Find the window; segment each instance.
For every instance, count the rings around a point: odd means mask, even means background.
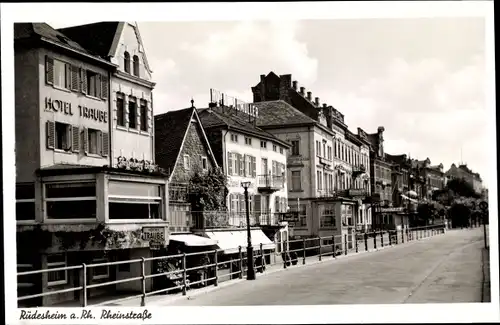
[[[88,70],[87,69],[86,74],[87,93],[89,96],[96,97],[101,97],[101,75],[97,73]]]
[[[265,141],[261,141],[260,144],[261,148],[267,148],[267,142]]]
[[[238,142],[238,138],[237,135],[233,134],[231,134],[231,141],[236,143]]]
[[[279,148],[280,154],[283,154],[284,153],[284,149],[281,147]]]
[[[117,112],[117,125],[120,126],[125,126],[125,112],[124,99],[122,94],[118,95],[116,100]]]
[[[245,143],[246,145],[250,145],[251,147],[252,143],[252,139],[248,137],[245,137]]]
[[[204,170],[208,170],[208,164],[207,157],[202,157],[202,169]]]
[[[96,184],[93,182],[76,182],[74,183],[49,183],[45,185],[46,216],[50,219],[87,219],[96,218]]]
[[[68,72],[69,65],[61,61],[54,59],[53,62],[53,85],[57,87],[69,89],[71,88],[71,77]]]
[[[141,100],[140,103],[140,130],[143,131],[147,132],[148,130],[148,116],[147,103],[145,100]]]
[[[93,154],[100,154],[101,150],[101,131],[93,129],[87,129],[88,152],[88,153]]]
[[[55,122],[55,142],[54,149],[69,151],[71,148],[71,135],[72,128],[71,130],[71,125],[65,123]]]
[[[67,266],[66,253],[60,253],[58,254],[53,254],[47,255],[47,268],[50,269],[65,267]],[[47,273],[48,279],[48,285],[50,286],[54,285],[67,284],[67,270],[60,270]]]
[[[335,227],[335,217],[334,206],[332,205],[323,205],[321,206],[320,207],[320,227],[324,228],[325,227]]]
[[[327,153],[326,146],[326,142],[327,141],[323,140],[323,152],[322,150],[323,154],[323,157],[326,157]]]
[[[245,176],[248,177],[255,177],[256,175],[256,158],[252,156],[248,155],[246,155],[244,156],[245,166]]]
[[[331,160],[332,160],[332,150],[331,146],[328,146],[328,159]]]
[[[102,279],[109,278],[109,265],[105,265],[101,266],[96,266],[91,268],[92,270],[92,279]],[[107,263],[109,259],[105,258],[95,258],[92,260],[92,264],[94,264]]]
[[[130,73],[130,54],[127,52],[125,52],[124,55],[124,70],[126,73]]]
[[[129,107],[128,118],[129,128],[134,129],[138,128],[137,127],[137,108],[136,99],[133,97],[129,97]]]
[[[322,190],[322,173],[321,171],[317,171],[317,186],[318,190]]]
[[[321,156],[321,145],[320,141],[316,141],[316,154],[317,156]]]
[[[29,184],[16,184],[16,220],[35,220],[35,187],[33,183]]]
[[[109,219],[121,219],[125,220],[136,219],[161,219],[162,217],[161,211],[162,201],[162,189],[161,185],[156,184],[116,181],[110,181],[108,186],[109,212]]]
[[[298,212],[298,222],[295,223],[295,226],[302,227],[308,226],[307,225],[306,205],[304,204],[298,204],[298,202],[296,203],[290,203],[290,211],[295,212],[299,211]]]
[[[277,152],[277,146],[275,145],[273,145],[273,151],[276,152]]]
[[[133,58],[133,75],[139,77],[139,57],[136,55],[134,55]]]
[[[336,159],[337,157],[337,142],[335,139],[334,146],[334,155]]]
[[[184,155],[184,169],[186,170],[190,170],[190,159],[189,155]]]
[[[302,190],[301,185],[301,171],[292,171],[291,173],[292,187],[292,191],[300,191]]]
[[[295,156],[299,155],[300,154],[299,145],[299,141],[297,140],[293,140],[292,142],[291,140],[292,150],[292,155]]]

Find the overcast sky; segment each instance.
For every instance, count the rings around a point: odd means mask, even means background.
[[[343,113],[350,129],[355,132],[358,126],[371,134],[379,126],[385,126],[386,153],[395,154],[405,153],[421,160],[429,157],[432,164],[443,163],[446,171],[453,162],[459,163],[461,159],[486,179],[493,173],[488,172],[491,149],[486,146],[488,133],[485,126],[488,118],[485,103],[485,28],[483,18],[452,18],[308,20],[282,22],[256,21],[222,22],[139,22],[139,27],[156,86],[154,98],[155,114],[188,107],[192,97],[197,107],[206,107],[209,99],[209,89],[214,88],[248,102],[252,100],[251,87],[259,82],[259,76],[273,71],[277,74],[289,74],[323,103],[332,105]],[[47,22],[56,28],[72,25]]]

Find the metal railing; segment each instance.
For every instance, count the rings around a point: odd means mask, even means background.
[[[236,254],[224,255],[221,249],[165,256],[144,258],[93,264],[85,264],[31,271],[18,272],[17,277],[37,275],[50,272],[74,270],[80,272],[82,276],[82,284],[78,286],[34,294],[26,295],[18,297],[18,302],[26,300],[77,291],[81,292],[79,304],[83,307],[88,307],[88,295],[90,289],[137,281],[141,284],[141,292],[122,298],[104,301],[93,306],[112,304],[133,299],[140,299],[140,306],[145,306],[147,297],[179,290],[186,296],[187,291],[196,286],[218,285],[220,282],[237,278],[241,280],[247,271],[246,258],[246,247],[238,246]],[[340,255],[346,255],[354,253],[374,251],[387,246],[392,246],[445,233],[445,225],[437,225],[398,230],[346,234],[323,237],[314,237],[291,240],[283,244],[284,250],[279,254],[274,250],[265,250],[262,243],[254,246],[261,247],[254,252],[255,263],[254,267],[257,272],[263,273],[268,268],[288,268],[298,264],[304,265],[308,262],[319,261],[328,256],[336,258]],[[94,268],[106,266],[114,266],[140,263],[140,274],[127,278],[91,284],[89,271]],[[179,265],[179,267],[154,274],[146,273],[146,263],[154,261],[164,261]],[[148,289],[146,280],[160,277],[172,279],[170,285],[160,289]],[[200,265],[191,261],[196,256],[208,257],[208,263]],[[281,254],[281,261],[277,258]]]
[[[216,211],[190,211],[188,218],[192,223],[191,224],[193,229],[227,228],[243,228],[247,227],[246,211],[238,212]],[[276,225],[282,220],[282,213],[271,213],[267,212],[251,211],[249,214],[250,226]]]
[[[284,188],[285,181],[285,177],[281,175],[274,175],[268,174],[270,175],[258,175],[257,178],[257,184],[259,188],[265,188],[280,189]]]

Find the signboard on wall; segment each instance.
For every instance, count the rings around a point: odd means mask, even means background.
[[[281,221],[296,222],[299,220],[299,215],[297,211],[291,211],[293,212],[289,212],[283,213],[281,215]]]
[[[142,230],[142,239],[145,241],[149,242],[149,245],[151,249],[158,249],[165,246],[166,236],[166,227],[143,227]]]
[[[390,208],[382,208],[381,207],[380,212],[388,213],[389,212],[403,212],[404,208],[402,207],[392,207]]]

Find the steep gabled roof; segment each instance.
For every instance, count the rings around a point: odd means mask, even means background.
[[[14,38],[15,42],[32,41],[41,41],[48,43],[84,56],[91,59],[99,61],[99,62],[114,66],[114,65],[93,54],[85,48],[85,46],[77,42],[77,41],[55,29],[45,23],[14,23]]]
[[[113,42],[118,31],[119,26],[124,23],[116,22],[100,22],[77,26],[58,29],[58,31],[77,41],[78,42],[92,53],[106,59],[112,54]]]
[[[195,107],[188,108],[169,112],[155,116],[155,159],[157,164],[169,172],[171,176],[179,159],[184,143],[185,138],[191,124],[191,121],[194,117],[198,122],[204,143],[207,149],[208,155],[217,168],[217,163],[214,156],[200,120]]]
[[[208,129],[220,127],[233,129],[242,133],[276,142],[288,148],[289,144],[277,138],[272,134],[264,130],[253,124],[249,119],[248,115],[242,112],[236,112],[235,109],[227,107],[214,107],[209,109],[199,109],[199,116],[204,128]]]

